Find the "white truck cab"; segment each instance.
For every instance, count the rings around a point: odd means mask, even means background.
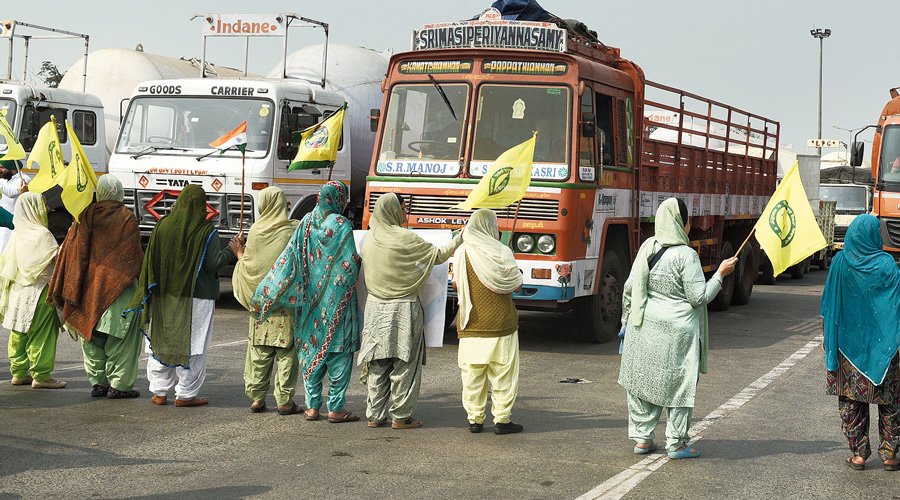
[[[343,96],[302,80],[290,79],[193,79],[147,81],[140,84],[133,93],[119,131],[119,136],[109,162],[109,172],[120,179],[125,189],[125,204],[134,210],[144,235],[148,235],[157,221],[169,212],[182,188],[190,184],[200,185],[207,193],[209,219],[224,237],[236,234],[239,229],[243,170],[244,196],[244,229],[249,228],[255,218],[259,191],[276,184],[286,192],[291,216],[297,219],[314,206],[317,193],[329,176],[329,170],[287,170],[297,150],[291,134],[321,121],[339,108],[345,100]],[[208,144],[240,125],[243,121],[247,122],[248,139],[244,164],[239,150],[229,150],[222,155]],[[350,183],[350,133],[345,135],[330,179]]]
[[[7,121],[27,152],[30,153],[41,127],[51,120],[51,116],[56,116],[57,130],[65,161],[70,161],[70,142],[65,125],[65,120],[69,121],[79,139],[92,166],[96,172],[105,172],[107,164],[105,144],[105,130],[102,104],[97,97],[87,93],[35,86],[25,83],[0,80],[0,114],[4,115]],[[0,137],[0,157],[6,151],[5,142]],[[36,168],[23,170],[32,175],[37,172]]]

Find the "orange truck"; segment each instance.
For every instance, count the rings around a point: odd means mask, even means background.
[[[383,86],[385,94],[382,110],[372,110],[372,128],[378,133],[367,185],[362,227],[366,228],[377,198],[387,192],[401,193],[406,201],[410,228],[463,228],[471,212],[450,208],[462,201],[501,153],[537,134],[531,183],[516,215],[516,206],[496,210],[504,243],[510,241],[525,282],[514,297],[518,307],[549,311],[574,311],[587,338],[602,342],[614,338],[620,328],[623,286],[640,243],[653,233],[653,218],[659,203],[672,196],[684,198],[692,215],[691,245],[697,249],[706,273],[713,273],[723,258],[731,257],[751,231],[775,187],[779,123],[718,102],[647,80],[639,65],[621,57],[619,49],[605,45],[580,23],[504,20],[496,9],[488,9],[476,20],[427,25],[414,32],[413,50],[392,56]],[[759,246],[753,238],[741,254],[737,272],[729,278],[713,304],[721,309],[748,302],[759,267]],[[644,118],[667,115],[668,120]]]
[[[872,213],[879,218],[881,225],[881,233],[883,238],[884,250],[891,254],[896,260],[900,259],[900,91],[900,87],[890,89],[891,99],[885,106],[876,125],[871,125],[857,132],[856,136],[868,128],[875,127],[872,150],[871,165],[874,184]],[[864,154],[864,142],[854,140],[851,149],[851,165],[857,167],[861,165]]]

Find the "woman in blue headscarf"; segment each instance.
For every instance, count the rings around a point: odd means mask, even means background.
[[[824,343],[827,373],[827,393],[839,396],[839,407],[843,431],[848,440],[853,456],[847,459],[847,464],[854,469],[862,470],[871,452],[868,438],[869,418],[869,404],[879,404],[880,458],[884,461],[884,470],[893,471],[900,469],[897,453],[900,442],[900,366],[897,361],[900,341],[900,271],[892,257],[883,251],[879,219],[870,215],[860,215],[851,224],[846,235],[844,250],[834,258],[823,293],[820,312],[824,319]]]

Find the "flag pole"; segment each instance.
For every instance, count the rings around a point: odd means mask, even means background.
[[[744,241],[737,251],[734,255],[739,256],[742,250],[752,236],[754,235],[756,228],[754,227],[751,231],[747,238]]]
[[[242,151],[242,168],[241,187],[240,212],[238,234],[241,234],[243,230],[244,206],[245,180],[245,151]]]
[[[519,199],[517,203],[517,207],[515,213],[511,230],[510,232],[510,236],[508,244],[510,249],[513,249],[513,240],[515,228],[518,216],[521,203],[521,199]]]

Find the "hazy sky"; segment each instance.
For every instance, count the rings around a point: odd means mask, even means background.
[[[830,28],[833,34],[824,42],[823,138],[848,140],[849,133],[831,127],[855,128],[876,122],[893,86],[900,86],[900,69],[895,62],[900,4],[897,0],[868,1],[758,0],[754,2],[648,0],[644,1],[538,0],[545,9],[563,18],[577,18],[595,30],[603,43],[620,48],[623,56],[639,64],[649,80],[669,85],[779,121],[782,127],[781,142],[798,152],[815,152],[806,148],[806,139],[816,137],[819,43],[808,31],[813,27]],[[212,12],[288,12],[330,23],[330,40],[380,50],[391,47],[397,52],[409,50],[412,30],[424,24],[472,17],[491,5],[491,0],[421,1],[402,0],[356,1],[349,0],[240,2],[231,0],[157,1],[146,2],[120,1],[61,2],[8,0],[0,9],[0,17],[89,34],[91,51],[113,47],[134,48],[139,42],[147,52],[173,57],[200,57],[200,20],[191,21],[192,14]],[[65,69],[82,56],[83,46],[77,41],[37,40],[31,44],[28,79],[33,80],[42,60],[48,59]],[[265,74],[280,61],[281,51],[278,41],[252,41],[250,71]],[[209,44],[208,59],[218,65],[243,67],[243,45],[218,39]],[[291,30],[290,51],[322,40],[321,30]],[[21,78],[22,40],[15,45],[14,77]],[[0,76],[5,77],[7,46],[0,40]],[[859,137],[872,138],[871,130]]]

